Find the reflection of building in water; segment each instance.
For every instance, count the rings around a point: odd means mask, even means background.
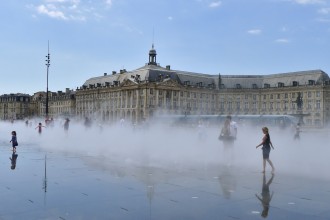
[[[256,196],[261,203],[262,203],[263,209],[262,213],[261,214],[262,217],[266,218],[268,215],[270,204],[271,201],[274,193],[273,191],[270,195],[269,185],[270,186],[274,178],[274,175],[270,178],[268,182],[266,182],[266,176],[264,173],[263,178],[263,183],[261,196],[260,197],[257,193]]]

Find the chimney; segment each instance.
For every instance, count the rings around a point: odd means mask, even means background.
[[[170,70],[170,65],[166,65],[166,69],[169,70]]]

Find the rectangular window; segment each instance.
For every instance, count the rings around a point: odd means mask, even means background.
[[[322,101],[318,100],[316,102],[316,109],[319,109],[317,110],[321,109],[321,102]]]
[[[249,102],[245,102],[244,105],[245,110],[248,110],[249,108]]]
[[[228,102],[228,110],[232,110],[232,102]]]
[[[224,110],[224,102],[220,102],[220,109],[223,110]]]
[[[307,109],[312,109],[312,101],[308,100],[307,107]]]
[[[240,102],[236,102],[236,109],[239,110],[240,108]]]

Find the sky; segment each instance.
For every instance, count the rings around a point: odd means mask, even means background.
[[[32,95],[36,92],[46,91],[47,75],[46,57],[49,43],[50,63],[48,74],[48,83],[49,91],[63,91],[67,88],[74,90],[82,85],[87,79],[123,69],[130,71],[143,66],[148,62],[148,53],[153,43],[157,52],[157,62],[162,66],[171,65],[170,69],[217,75],[262,75],[320,69],[330,75],[330,0],[11,0],[0,2],[0,95],[14,93],[23,93]]]

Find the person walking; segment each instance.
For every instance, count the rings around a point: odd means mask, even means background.
[[[262,173],[265,173],[266,166],[266,162],[268,162],[272,169],[272,174],[274,174],[275,170],[274,166],[272,162],[269,158],[270,152],[272,147],[272,149],[274,149],[273,145],[271,141],[269,133],[269,129],[267,127],[263,127],[262,130],[262,131],[264,134],[264,136],[261,143],[255,147],[257,148],[261,146],[264,146],[262,147],[263,159],[263,169]]]
[[[238,131],[237,124],[235,121],[233,121],[231,116],[229,114],[227,117],[228,121],[229,119],[230,137],[234,140],[236,140]]]
[[[11,131],[12,137],[10,141],[12,144],[12,151],[15,152],[16,152],[16,146],[18,146],[17,138],[16,131],[12,131],[12,133]]]

